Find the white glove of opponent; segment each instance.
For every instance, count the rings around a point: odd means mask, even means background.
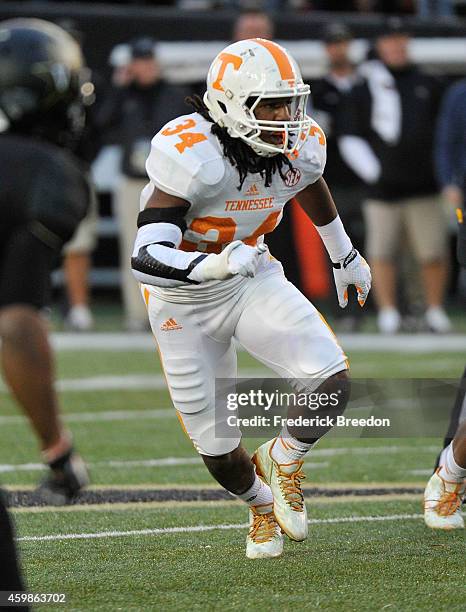
[[[366,261],[354,247],[349,254],[343,259],[333,264],[333,271],[339,304],[341,308],[345,308],[348,303],[348,293],[347,289],[349,285],[355,285],[358,295],[358,302],[361,307],[364,305],[371,287],[371,274],[369,266]]]
[[[260,244],[253,247],[245,245],[242,241],[236,240],[225,247],[223,251],[219,254],[211,254],[194,267],[188,278],[198,282],[203,282],[211,280],[224,280],[238,274],[245,277],[254,277],[259,263],[259,258],[267,249],[266,245]]]

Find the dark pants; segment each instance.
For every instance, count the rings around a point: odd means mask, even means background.
[[[24,587],[19,568],[12,524],[5,505],[4,494],[0,491],[0,591],[23,591]],[[0,605],[0,610],[24,610],[29,609],[26,607],[4,607]]]
[[[459,426],[466,418],[466,368],[460,383],[458,393],[450,417],[450,424],[443,444],[443,448],[446,448],[452,441],[455,436]],[[438,455],[435,469],[439,466],[440,455]]]

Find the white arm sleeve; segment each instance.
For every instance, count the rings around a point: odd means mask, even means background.
[[[189,276],[197,264],[206,258],[208,254],[197,252],[185,252],[177,249],[182,239],[182,233],[179,227],[171,223],[158,222],[145,225],[139,228],[136,239],[131,261],[132,270],[136,279],[140,282],[162,287],[173,287],[200,282]]]
[[[345,230],[339,215],[336,218],[326,225],[322,226],[315,226],[326,248],[332,262],[336,263],[345,258],[349,254],[353,247],[350,239]]]
[[[341,155],[347,165],[365,182],[371,184],[375,183],[379,179],[381,172],[381,167],[380,162],[367,141],[360,137],[356,136],[343,136],[338,140],[338,144]]]

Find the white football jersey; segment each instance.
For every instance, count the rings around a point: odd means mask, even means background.
[[[155,187],[171,195],[184,199],[191,204],[185,217],[187,225],[180,250],[219,253],[225,245],[235,240],[240,240],[251,246],[262,241],[264,235],[274,230],[281,219],[284,205],[306,187],[315,182],[322,176],[326,158],[325,136],[319,126],[313,122],[305,143],[296,159],[291,160],[293,170],[283,166],[284,181],[276,171],[270,187],[265,187],[265,179],[259,174],[248,174],[240,190],[238,172],[224,155],[221,144],[211,132],[212,124],[196,112],[178,118],[170,122],[156,134],[151,143],[151,151],[146,163],[146,168],[150,181],[141,194],[141,210],[145,206]]]

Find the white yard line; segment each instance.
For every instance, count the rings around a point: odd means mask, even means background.
[[[130,375],[105,375],[90,377],[58,380],[56,384],[57,389],[62,392],[73,391],[94,391],[117,390],[161,390],[167,388],[166,380],[163,375],[155,374],[132,374]]]
[[[142,467],[163,467],[178,466],[203,465],[202,460],[197,456],[192,457],[181,458],[175,457],[168,457],[156,459],[140,460],[111,460],[86,463],[90,468],[99,467],[121,468]],[[44,464],[38,463],[27,463],[25,464],[0,464],[0,473],[14,472],[19,471],[40,471],[45,469]]]
[[[383,352],[407,353],[417,352],[421,353],[456,352],[462,352],[466,354],[466,335],[462,334],[443,335],[431,334],[400,334],[392,336],[383,336],[379,334],[343,334],[338,336],[340,344],[348,351]]]
[[[378,447],[346,448],[312,449],[312,458],[318,459],[322,458],[338,456],[362,456],[380,454],[397,454],[405,452],[416,453],[426,453],[433,454],[438,452],[438,446],[425,446],[421,447],[411,446],[382,446]],[[114,468],[143,467],[163,467],[178,466],[203,465],[202,460],[197,455],[192,457],[170,457],[136,460],[108,460],[88,463],[89,467],[110,467]],[[44,469],[44,465],[40,463],[26,463],[24,464],[0,464],[0,473],[7,473],[25,471],[39,471]],[[314,463],[308,462],[304,466],[311,468],[328,467],[328,462],[318,462]],[[417,470],[410,470],[409,474],[427,475],[431,471]]]
[[[418,476],[432,476],[433,472],[433,468],[427,468],[423,469],[418,469],[408,470],[407,474]]]
[[[195,457],[183,458],[169,457],[157,459],[137,460],[113,460],[93,462],[87,463],[88,467],[93,468],[97,467],[118,468],[129,468],[148,467],[146,468],[159,467],[184,466],[195,465],[204,466],[203,462],[199,457]],[[38,463],[27,463],[25,464],[0,464],[0,473],[11,473],[25,471],[41,471],[45,469],[44,464]],[[314,469],[325,468],[329,466],[329,462],[305,462],[304,467],[310,469]]]
[[[38,536],[25,536],[17,538],[18,541],[25,542],[35,542],[67,540],[88,539],[94,539],[118,537],[160,535],[179,533],[194,533],[218,530],[227,530],[244,529],[248,527],[248,523],[241,523],[238,524],[200,525],[185,527],[173,527],[123,531],[106,531],[91,533],[83,533],[61,534]],[[316,525],[321,524],[355,523],[362,522],[379,522],[403,520],[419,520],[424,516],[420,514],[395,514],[397,515],[375,516],[358,516],[342,517],[322,519],[310,519],[307,523]]]
[[[56,386],[59,391],[82,391],[127,390],[160,390],[167,389],[167,384],[164,376],[157,374],[132,374],[128,375],[104,375],[92,377],[66,379],[58,380]],[[240,370],[238,374],[240,378],[262,378],[265,376],[275,376],[272,372],[263,368],[248,369]]]
[[[166,381],[164,376],[159,374],[133,374],[125,375],[103,375],[80,378],[64,379],[56,381],[56,387],[58,391],[62,392],[79,391],[77,392],[88,391],[125,390],[162,390],[167,389]],[[239,378],[261,378],[275,376],[272,372],[263,368],[257,368],[253,369],[245,369],[239,371]],[[0,391],[7,392],[6,386],[0,383]]]
[[[175,408],[165,408],[160,410],[155,409],[124,411],[126,410],[111,411],[82,412],[65,414],[64,417],[66,421],[71,423],[90,422],[125,421],[147,419],[155,419],[176,418]],[[9,416],[0,416],[0,425],[15,425],[25,423],[25,417],[21,415],[11,415]]]
[[[117,332],[89,333],[68,333],[56,332],[51,334],[52,345],[56,350],[71,351],[77,350],[90,351],[102,350],[105,351],[127,351],[131,350],[140,351],[156,351],[156,343],[151,333],[121,333]]]
[[[343,447],[323,449],[312,449],[312,455],[319,456],[357,455],[390,454],[396,454],[404,452],[409,452],[414,454],[422,452],[425,453],[439,453],[439,447],[434,445],[430,446],[407,446],[387,446],[365,447]]]
[[[347,351],[356,350],[374,352],[437,352],[441,351],[452,352],[464,352],[466,345],[466,334],[455,334],[442,336],[430,334],[401,334],[391,337],[387,337],[376,334],[340,334],[339,341]],[[89,350],[122,351],[132,350],[139,351],[155,351],[155,341],[151,333],[84,333],[80,334],[60,333],[52,333],[52,343],[57,350]]]

